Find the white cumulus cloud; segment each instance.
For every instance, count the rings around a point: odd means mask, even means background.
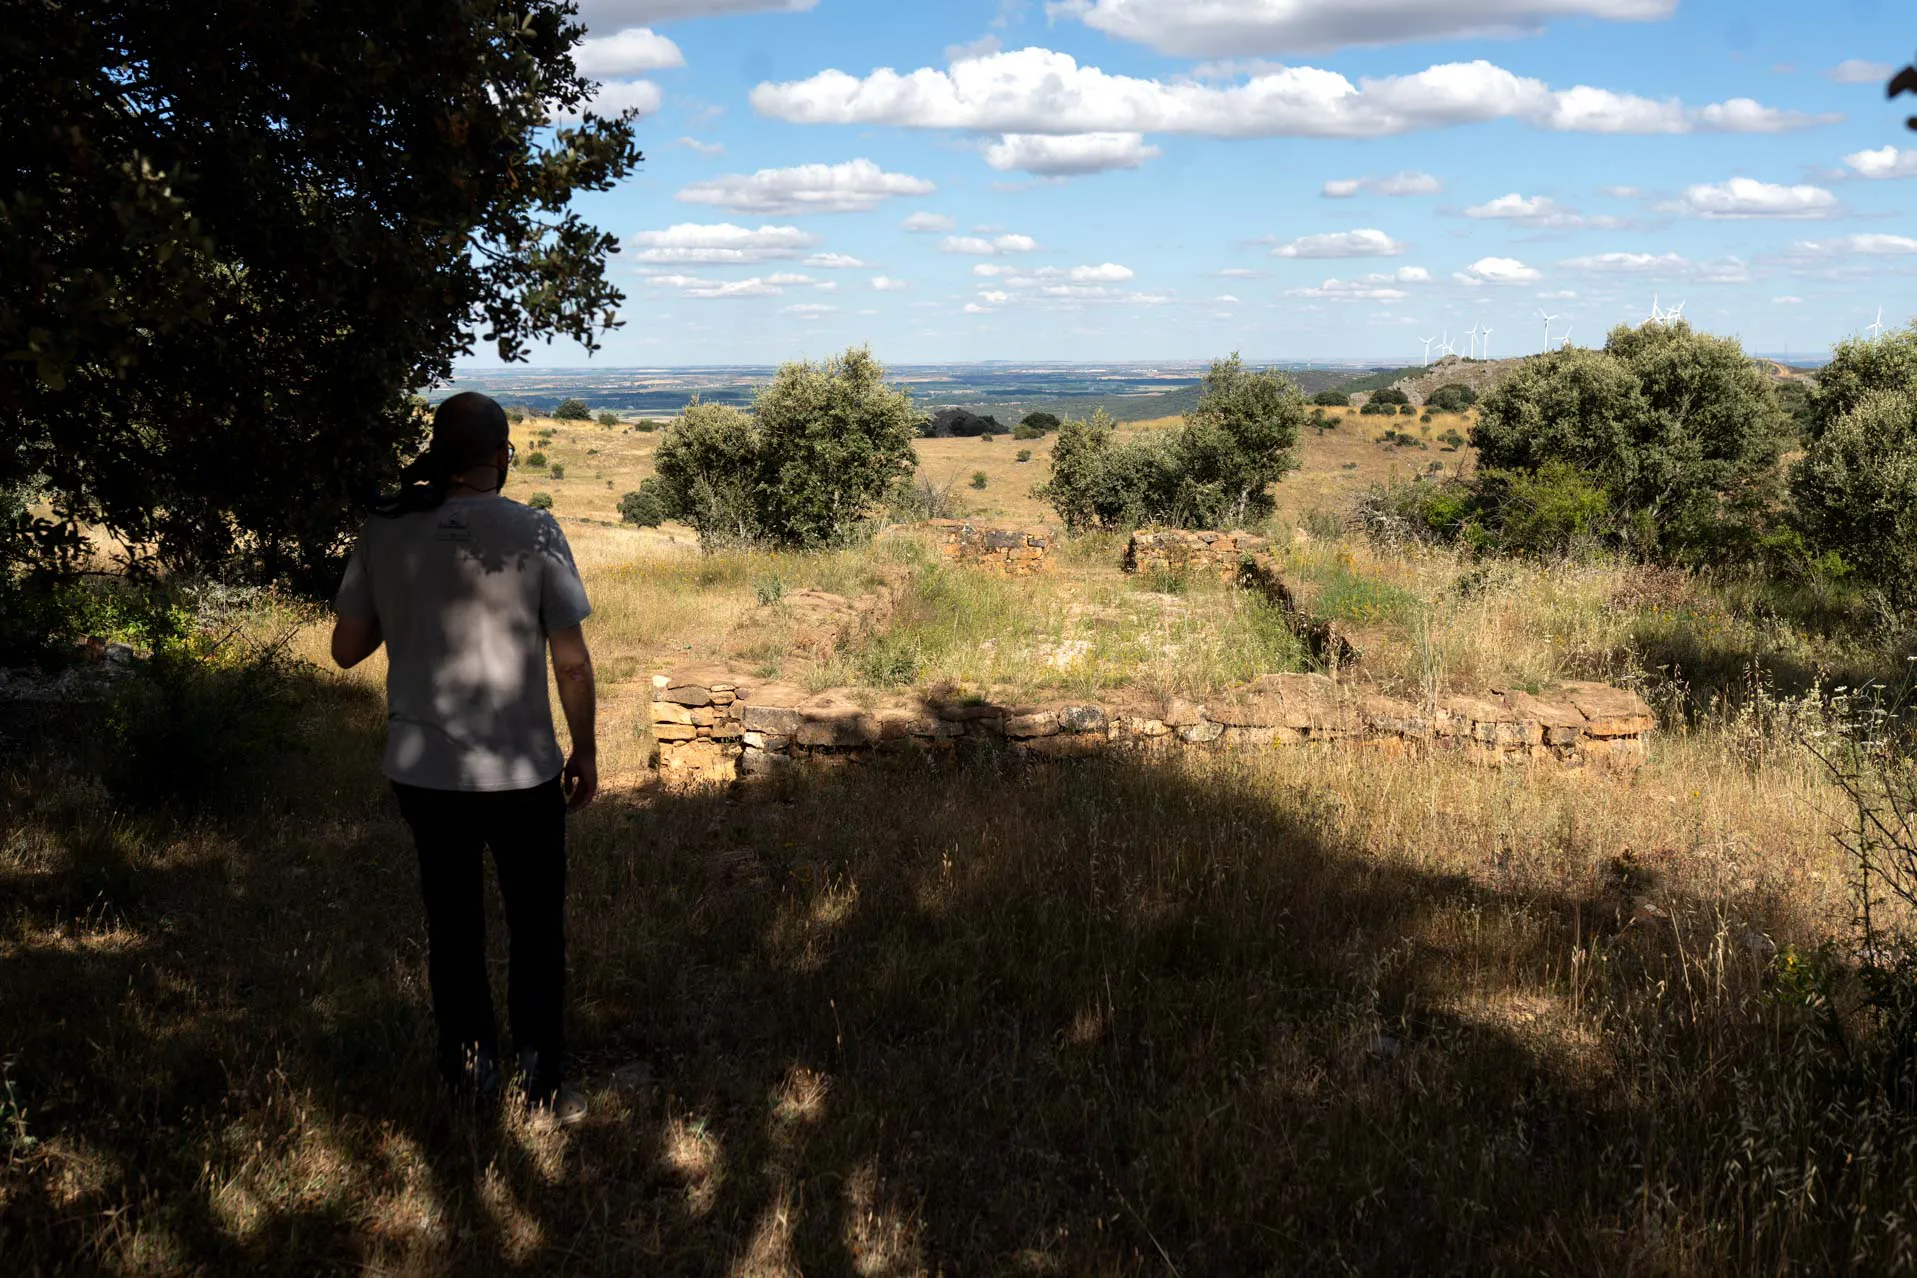
[[[1586,215],[1544,196],[1526,196],[1514,192],[1465,209],[1464,216],[1482,220],[1505,220],[1532,227],[1550,229],[1576,229],[1587,228],[1616,229],[1624,225],[1623,220],[1614,217]]]
[[[1714,261],[1694,261],[1677,253],[1610,252],[1569,258],[1558,264],[1564,268],[1592,274],[1626,275],[1710,284],[1736,284],[1749,282],[1751,277],[1747,263],[1734,256]]]
[[[698,154],[709,156],[723,155],[726,149],[723,143],[715,142],[708,142],[688,136],[683,136],[676,140],[678,144]]]
[[[1349,231],[1304,236],[1274,248],[1273,255],[1290,258],[1332,258],[1394,256],[1405,252],[1406,246],[1374,227]]]
[[[1509,36],[1536,32],[1549,20],[1574,16],[1636,21],[1669,18],[1678,0],[1453,0],[1437,5],[1425,0],[1055,0],[1046,7],[1049,14],[1074,17],[1109,35],[1148,45],[1164,53],[1192,57],[1227,57],[1483,36]]]
[[[826,252],[812,255],[803,261],[804,266],[821,269],[870,269],[872,264],[853,256],[834,252]]]
[[[881,275],[873,276],[871,281],[873,289],[880,292],[897,292],[904,291],[909,287],[909,283],[902,279]]]
[[[916,212],[904,219],[901,224],[902,229],[914,233],[945,233],[955,229],[956,223],[948,216],[926,212]]]
[[[1890,144],[1880,149],[1861,151],[1843,156],[1844,163],[1859,176],[1872,180],[1917,177],[1917,149],[1900,149]]]
[[[862,78],[832,68],[800,81],[758,84],[749,97],[758,113],[793,123],[868,124],[1012,134],[1175,133],[1238,138],[1275,136],[1372,137],[1503,119],[1519,120],[1544,129],[1608,132],[1772,131],[1829,122],[1835,117],[1776,111],[1745,99],[1692,109],[1675,99],[1653,100],[1583,86],[1561,91],[1483,60],[1437,65],[1413,74],[1352,81],[1339,73],[1305,66],[1267,69],[1238,84],[1214,85],[1186,79],[1163,81],[1107,73],[1061,52],[1033,47],[906,73],[883,67]]]
[[[1534,283],[1542,278],[1541,272],[1516,259],[1488,255],[1453,275],[1455,281],[1471,286],[1488,284],[1508,285]]]
[[[758,277],[732,281],[719,281],[677,274],[651,276],[646,282],[652,287],[676,289],[683,298],[705,300],[726,300],[784,295],[784,287],[779,281],[781,277],[764,278]]]
[[[1792,306],[1801,305],[1803,302],[1803,298],[1792,295],[1776,296],[1771,299],[1772,303],[1777,305]]]
[[[780,313],[806,318],[817,318],[837,312],[839,308],[833,305],[816,303],[798,303],[781,308]]]
[[[1801,241],[1793,246],[1793,253],[1800,256],[1826,257],[1844,255],[1885,256],[1898,256],[1917,253],[1917,238],[1885,233],[1859,233],[1824,241]]]
[[[633,27],[602,37],[590,37],[582,41],[573,52],[574,62],[582,74],[597,79],[632,76],[651,71],[684,67],[684,54],[673,41],[645,27]]]
[[[1370,177],[1330,180],[1323,185],[1322,193],[1325,198],[1350,198],[1363,194],[1391,197],[1434,195],[1442,192],[1443,186],[1439,179],[1430,174],[1414,171],[1405,171],[1385,178]]]
[[[780,169],[763,169],[749,175],[734,174],[697,182],[681,190],[676,197],[680,202],[716,205],[737,212],[776,216],[812,213],[869,211],[891,197],[930,195],[936,188],[932,182],[912,176],[887,172],[871,161],[863,158],[835,165],[812,164]]]
[[[655,263],[712,264],[747,263],[794,257],[816,245],[816,238],[796,227],[767,225],[752,229],[727,223],[715,224],[682,223],[657,231],[641,232],[629,237],[628,245],[637,250],[637,261]]]
[[[941,251],[957,254],[983,256],[1035,252],[1039,245],[1032,237],[1020,234],[1003,234],[990,239],[979,236],[948,236],[940,245]]]
[[[1828,78],[1839,83],[1850,84],[1884,84],[1896,73],[1893,64],[1859,59],[1849,59],[1839,63],[1826,73]]]
[[[1373,273],[1350,279],[1328,278],[1319,285],[1288,290],[1289,295],[1315,299],[1341,301],[1380,300],[1387,301],[1398,300],[1408,296],[1403,285],[1431,283],[1431,276],[1425,268],[1407,267],[1391,273]]]
[[[643,80],[611,80],[600,83],[593,95],[583,102],[578,110],[556,112],[552,118],[555,125],[577,124],[586,112],[609,118],[634,109],[641,117],[657,112],[663,103],[663,92],[657,84]]]
[[[985,148],[985,157],[990,167],[1002,171],[1017,170],[1050,177],[1078,176],[1121,169],[1135,169],[1161,153],[1158,147],[1146,145],[1141,134],[1105,132],[1055,136],[1040,134],[1008,134]]]
[[[1722,183],[1707,183],[1687,186],[1678,200],[1659,207],[1663,211],[1709,219],[1746,219],[1769,218],[1800,219],[1827,217],[1839,208],[1836,196],[1828,190],[1811,185],[1778,185],[1739,176]]]

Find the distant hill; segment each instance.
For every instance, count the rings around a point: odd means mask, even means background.
[[[1195,382],[1187,386],[1153,394],[1077,395],[1036,402],[977,401],[958,405],[974,413],[996,416],[1002,422],[1015,422],[1034,411],[1049,412],[1063,420],[1088,419],[1101,407],[1116,422],[1127,423],[1187,415],[1197,406],[1201,385]],[[1355,376],[1348,369],[1281,369],[1307,396],[1326,389],[1381,389],[1411,369],[1371,370],[1355,375],[1364,386],[1348,387]]]

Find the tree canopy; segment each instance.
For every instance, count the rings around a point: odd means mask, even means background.
[[[1051,478],[1036,494],[1050,503],[1071,531],[1157,523],[1220,529],[1252,523],[1269,515],[1276,504],[1268,488],[1296,465],[1292,449],[1305,418],[1302,396],[1291,381],[1272,371],[1251,371],[1235,356],[1214,362],[1203,382],[1199,402],[1182,427],[1121,442],[1115,439],[1112,421],[1100,410],[1091,421],[1068,421],[1062,426],[1053,450]]]
[[[118,0],[26,0],[30,16],[0,25],[0,94],[11,142],[0,165],[0,487],[42,484],[60,525],[96,524],[171,564],[236,564],[261,577],[325,580],[361,499],[420,439],[422,424],[408,393],[449,377],[453,360],[484,340],[506,359],[522,358],[531,342],[566,337],[592,347],[622,298],[604,271],[616,242],[567,209],[575,192],[606,189],[640,162],[630,118],[595,117],[571,51],[583,34],[565,0],[357,0],[310,6],[274,0],[204,0],[191,6],[125,4]],[[33,550],[30,522],[16,516],[0,540],[15,562]]]
[[[756,396],[751,414],[721,405],[692,403],[662,441],[655,457],[670,516],[684,519],[698,531],[704,544],[767,544],[813,549],[841,542],[871,513],[874,506],[914,469],[915,420],[907,393],[884,385],[884,369],[866,348],[855,348],[822,363],[787,363]]]
[[[1725,540],[1747,537],[1756,515],[1776,498],[1777,460],[1790,425],[1766,376],[1733,340],[1702,334],[1681,323],[1614,328],[1601,352],[1568,347],[1525,362],[1481,401],[1481,417],[1470,436],[1486,469],[1537,472],[1555,461],[1573,465],[1603,490],[1616,514],[1631,521],[1641,549],[1686,557],[1711,557],[1730,550]]]

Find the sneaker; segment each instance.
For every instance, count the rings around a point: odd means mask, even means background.
[[[550,1098],[533,1103],[533,1113],[558,1127],[571,1127],[583,1122],[588,1115],[589,1106],[584,1094],[577,1089],[563,1084]]]

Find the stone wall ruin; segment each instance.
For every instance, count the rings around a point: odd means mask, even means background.
[[[940,554],[944,560],[983,568],[1013,576],[1022,576],[1046,571],[1054,537],[1049,530],[1041,528],[1003,529],[981,527],[963,520],[932,520],[920,525],[936,535]]]
[[[1451,751],[1485,764],[1634,765],[1642,760],[1655,722],[1648,704],[1631,692],[1596,683],[1569,682],[1533,693],[1514,688],[1438,698],[1428,706],[1377,694],[1317,674],[1270,674],[1227,694],[1204,698],[1117,697],[1106,703],[1002,703],[954,694],[923,693],[888,704],[865,704],[838,692],[819,693],[735,675],[721,668],[698,668],[654,675],[651,712],[657,769],[669,786],[714,783],[891,755],[948,757],[970,749],[992,749],[1023,758],[1071,758],[1126,751],[1344,745],[1407,753]]]

